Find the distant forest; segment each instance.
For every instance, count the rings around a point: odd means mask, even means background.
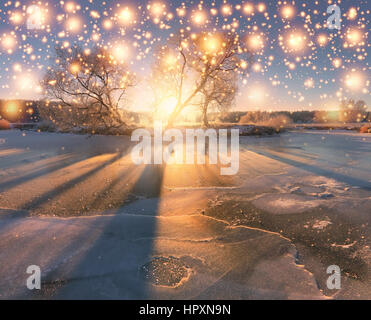
[[[263,123],[275,118],[286,119],[290,123],[323,123],[340,122],[344,123],[349,122],[371,122],[371,112],[366,111],[360,112],[357,110],[343,111],[349,106],[343,106],[343,110],[341,107],[335,111],[326,111],[322,110],[316,111],[277,111],[273,112],[263,111],[234,111],[219,113],[210,113],[210,122],[233,123]],[[27,123],[38,122],[42,120],[51,120],[49,119],[42,119],[40,109],[45,104],[41,101],[9,100],[0,100],[0,119],[4,119],[12,123]],[[146,113],[130,112],[130,116],[133,122],[140,123],[140,119],[150,120],[150,114]],[[201,121],[201,114],[199,119],[195,119]]]

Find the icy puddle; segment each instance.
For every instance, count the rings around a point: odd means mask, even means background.
[[[179,258],[171,257],[154,257],[151,261],[140,267],[139,271],[143,278],[147,280],[153,284],[158,286],[162,286],[174,288],[181,285],[188,280],[190,273],[190,268],[185,264]]]

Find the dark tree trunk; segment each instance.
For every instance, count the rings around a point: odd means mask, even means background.
[[[203,110],[202,122],[204,127],[209,127],[209,125],[207,117],[207,110]]]
[[[207,116],[208,104],[209,104],[206,100],[202,108],[202,122],[203,126],[207,128],[208,126],[209,128],[209,125]]]

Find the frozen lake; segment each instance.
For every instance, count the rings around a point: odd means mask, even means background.
[[[211,165],[133,165],[130,156],[130,137],[94,136],[89,138],[81,135],[13,131],[0,131],[0,298],[64,298],[133,299],[137,298],[160,299],[220,299],[371,298],[370,210],[371,206],[371,135],[336,131],[315,131],[293,132],[266,138],[240,137],[240,168],[237,176],[220,176],[218,167]],[[326,286],[326,267],[338,264],[342,271],[342,290],[329,290]],[[42,272],[42,290],[30,291],[26,287],[28,265],[39,265]]]

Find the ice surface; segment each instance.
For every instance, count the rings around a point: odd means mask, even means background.
[[[277,233],[262,229],[228,223],[229,207],[220,218],[204,215],[210,206],[216,206],[233,196],[241,197],[269,214],[284,216],[299,214],[321,207],[344,215],[353,223],[364,226],[363,243],[369,241],[369,228],[371,200],[371,136],[328,133],[290,133],[268,138],[241,137],[240,170],[237,176],[221,177],[218,168],[206,165],[134,166],[130,159],[130,143],[128,137],[109,137],[13,131],[1,131],[0,151],[0,298],[123,298],[170,298],[245,299],[327,298],[318,287],[315,276],[297,261],[297,249],[292,240]],[[139,268],[156,258],[174,257],[187,267],[190,276],[177,287],[157,286],[140,276]],[[27,265],[39,265],[42,271],[43,291],[31,292],[25,288]],[[317,232],[327,232],[338,225],[319,219],[313,230]],[[358,242],[333,243],[340,250],[352,250],[358,246]],[[365,283],[350,284],[367,297],[367,278]],[[369,264],[369,247],[363,245],[361,249],[365,261]]]

